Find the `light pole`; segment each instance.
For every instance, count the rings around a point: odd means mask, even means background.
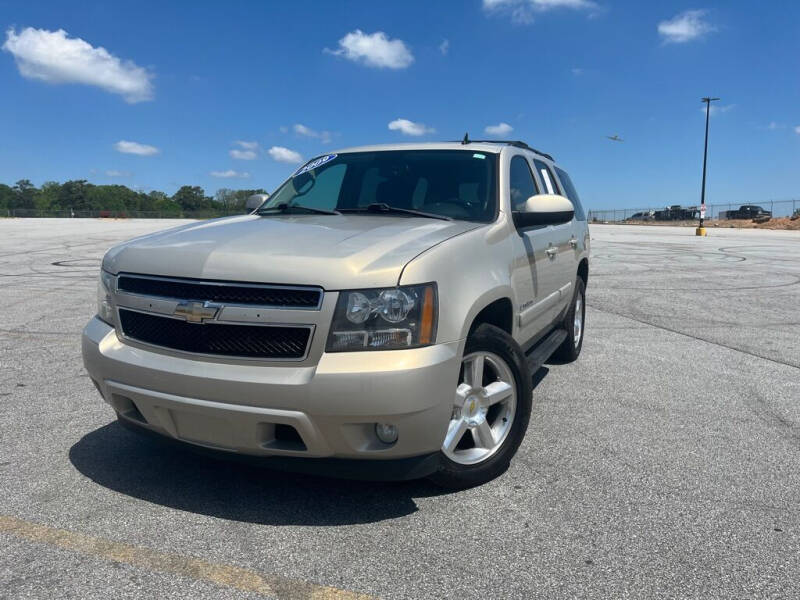
[[[706,166],[707,162],[708,139],[710,112],[710,106],[711,102],[720,100],[720,98],[705,97],[700,100],[706,104],[706,114],[705,135],[704,152],[703,165],[700,214],[699,225],[696,231],[696,236],[706,236],[706,231],[704,227],[705,207]]]

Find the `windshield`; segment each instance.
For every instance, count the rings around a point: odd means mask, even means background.
[[[299,206],[329,211],[363,209],[375,204],[384,204],[390,207],[412,210],[463,220],[487,222],[494,220],[496,212],[496,173],[497,155],[464,150],[402,150],[332,154],[314,159],[299,169],[259,209],[259,213],[273,208]]]

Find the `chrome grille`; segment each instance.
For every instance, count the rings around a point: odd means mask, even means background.
[[[205,301],[241,305],[253,305],[268,308],[303,309],[317,310],[321,305],[323,292],[320,288],[312,287],[289,286],[208,280],[199,280],[125,274],[120,274],[117,285],[118,292],[156,297],[194,301]]]

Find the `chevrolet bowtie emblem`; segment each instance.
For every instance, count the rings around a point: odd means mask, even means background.
[[[174,311],[174,315],[182,317],[188,322],[197,323],[201,323],[207,320],[213,320],[216,316],[219,310],[220,306],[207,302],[191,302],[186,301],[178,303]]]

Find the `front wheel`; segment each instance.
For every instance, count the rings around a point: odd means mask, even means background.
[[[509,334],[494,326],[483,324],[478,327],[467,340],[458,382],[454,395],[454,402],[451,417],[441,450],[441,464],[438,472],[430,477],[435,482],[448,488],[463,488],[481,484],[494,478],[505,471],[524,437],[530,416],[532,400],[532,381],[522,350]]]

